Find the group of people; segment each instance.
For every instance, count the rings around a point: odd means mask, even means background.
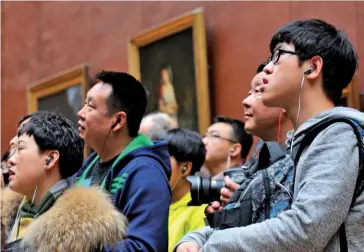
[[[321,20],[302,20],[292,22],[278,29],[272,38],[270,45],[271,56],[266,63],[259,67],[256,75],[253,79],[248,97],[243,102],[245,110],[245,129],[262,140],[246,167],[247,178],[240,185],[225,177],[226,187],[221,190],[220,202],[212,202],[206,210],[207,217],[210,225],[186,234],[175,247],[176,252],[213,251],[361,251],[364,244],[364,213],[363,139],[364,115],[355,109],[335,106],[339,103],[344,88],[349,84],[357,68],[358,58],[353,46],[344,32]]]
[[[340,100],[342,91],[350,82],[357,68],[358,58],[353,46],[344,32],[323,21],[311,19],[291,22],[277,30],[270,43],[271,58],[259,67],[251,83],[249,95],[243,100],[245,122],[224,117],[217,117],[204,136],[190,130],[180,128],[169,120],[158,119],[164,126],[153,128],[156,121],[151,117],[143,117],[146,109],[147,99],[143,85],[129,74],[117,72],[101,72],[95,77],[101,81],[89,90],[83,107],[78,114],[78,130],[61,114],[50,112],[37,112],[20,119],[16,136],[11,142],[9,157],[9,186],[1,192],[1,246],[7,251],[173,251],[181,252],[212,251],[361,251],[364,244],[364,206],[362,161],[364,116],[358,110],[336,106]],[[225,187],[221,189],[221,199],[202,206],[186,206],[191,199],[188,176],[200,171],[201,166],[214,178],[225,178]],[[233,178],[223,177],[224,171],[240,167],[244,178],[238,184]],[[83,141],[95,151],[83,162]],[[260,139],[253,152],[249,151],[253,143],[252,134]]]

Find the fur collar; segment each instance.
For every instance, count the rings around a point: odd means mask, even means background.
[[[10,226],[13,219],[16,216],[18,208],[23,198],[23,196],[19,194],[12,191],[11,191],[8,187],[1,190],[1,247],[3,248],[10,231]]]
[[[33,221],[27,229],[22,241],[23,246],[27,248],[31,248],[30,251],[48,252],[49,251],[89,251],[96,249],[105,244],[111,246],[122,240],[126,237],[127,222],[126,217],[119,212],[113,205],[108,195],[102,192],[97,188],[88,188],[79,186],[75,186],[66,190],[63,195],[59,197],[55,204],[46,212]],[[1,235],[7,236],[10,228],[10,222],[15,216],[22,197],[8,189],[11,193],[12,197],[6,196],[14,200],[11,201],[7,200],[3,193],[1,201],[2,205],[2,216],[1,225],[8,232]],[[2,240],[7,238],[3,236]]]

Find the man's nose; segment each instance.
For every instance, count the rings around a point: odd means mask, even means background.
[[[203,136],[202,141],[206,147],[208,141],[207,138],[207,136]]]
[[[242,103],[244,107],[245,108],[249,108],[251,105],[251,98],[252,94],[251,94],[243,100]]]
[[[274,66],[273,62],[271,61],[264,67],[263,72],[267,74],[272,74],[272,73]]]
[[[78,118],[84,120],[85,118],[85,114],[84,110],[85,106],[84,106],[80,109],[82,110],[79,110],[77,114]]]

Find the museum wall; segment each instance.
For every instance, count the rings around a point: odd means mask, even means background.
[[[207,38],[212,116],[219,114],[243,119],[243,109],[241,101],[248,92],[250,81],[258,65],[267,59],[269,55],[268,47],[271,36],[278,27],[291,20],[307,18],[321,18],[347,31],[357,50],[360,58],[364,58],[364,2],[195,2],[146,2],[2,2],[1,47],[1,154],[8,146],[9,139],[15,134],[18,119],[27,112],[27,87],[38,80],[79,64],[86,63],[89,67],[89,75],[91,76],[101,69],[128,71],[127,40],[131,37],[198,7],[204,7]],[[364,93],[364,67],[361,63],[358,73],[359,90]]]

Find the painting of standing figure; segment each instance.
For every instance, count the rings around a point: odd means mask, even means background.
[[[179,127],[204,132],[210,124],[210,111],[206,49],[204,22],[202,9],[198,9],[184,15],[158,27],[152,29],[134,37],[129,40],[128,48],[129,58],[129,73],[141,81],[147,90],[148,98],[147,113],[145,114],[158,111],[166,113],[177,123]]]
[[[160,72],[160,82],[158,99],[159,111],[166,113],[177,123],[178,123],[178,103],[176,99],[176,96],[174,87],[172,82],[173,78],[173,76],[172,67],[169,65],[165,65],[161,67]]]

